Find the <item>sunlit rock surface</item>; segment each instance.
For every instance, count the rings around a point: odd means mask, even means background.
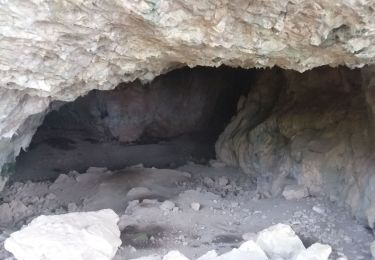
[[[113,258],[118,248],[121,244],[120,235],[120,231],[117,225],[119,218],[117,214],[111,209],[103,209],[103,210],[92,212],[77,212],[59,215],[53,215],[49,216],[43,215],[36,218],[29,224],[18,231],[11,234],[4,244],[5,249],[13,254],[17,260],[37,260],[41,259],[50,260],[109,260]]]
[[[301,71],[325,64],[335,66],[339,64],[355,67],[374,62],[375,44],[375,29],[374,2],[364,0],[329,1],[325,0],[313,1],[247,1],[243,0],[229,1],[154,0],[148,1],[137,0],[75,1],[12,0],[0,2],[0,165],[11,162],[22,147],[27,147],[31,137],[50,101],[56,99],[70,101],[92,89],[112,89],[120,82],[138,78],[147,81],[162,73],[183,65],[194,65],[217,66],[223,64],[248,68],[277,66]],[[13,165],[8,165],[1,175],[6,175]]]

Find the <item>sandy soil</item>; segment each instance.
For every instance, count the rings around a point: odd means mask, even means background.
[[[331,245],[333,249],[330,259],[336,259],[344,255],[349,259],[371,259],[369,245],[373,239],[372,232],[352,218],[348,210],[322,198],[310,197],[298,200],[286,200],[282,198],[263,199],[257,194],[255,181],[235,168],[195,164],[191,163],[174,170],[168,169],[145,168],[141,165],[116,171],[99,168],[90,168],[84,175],[73,172],[62,174],[53,182],[37,182],[15,183],[4,190],[0,195],[0,242],[4,241],[8,235],[40,214],[55,214],[76,211],[82,211],[112,208],[121,216],[119,224],[122,231],[122,245],[118,251],[115,259],[129,259],[154,253],[164,254],[168,251],[176,249],[193,259],[214,248],[219,252],[225,252],[242,244],[244,234],[250,235],[276,223],[289,224],[301,238],[306,246],[319,242]],[[13,259],[1,246],[0,259]],[[194,209],[199,203],[199,210]]]

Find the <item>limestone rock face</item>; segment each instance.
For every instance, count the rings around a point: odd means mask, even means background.
[[[239,103],[237,114],[221,135],[216,144],[216,152],[219,159],[229,165],[241,167],[244,171],[258,177],[258,190],[267,196],[279,196],[284,188],[294,180],[297,184],[306,186],[312,195],[326,195],[332,200],[349,205],[355,215],[361,219],[368,220],[370,227],[374,226],[375,196],[373,129],[373,104],[365,102],[373,97],[365,92],[373,91],[367,82],[374,82],[363,76],[364,71],[343,69],[345,68],[331,69],[322,67],[302,74],[290,71],[267,70],[259,74],[253,87],[246,98]]]
[[[275,65],[301,71],[325,64],[355,67],[374,62],[375,48],[375,29],[374,3],[368,0],[320,0],[312,2],[307,0],[237,1],[146,0],[134,0],[76,1],[17,0],[0,2],[0,112],[0,167],[11,162],[22,147],[26,148],[35,129],[52,99],[70,101],[92,89],[112,89],[120,82],[130,81],[137,78],[147,81],[162,73],[183,65],[217,66],[221,64],[244,67],[267,67]],[[12,165],[7,165],[1,174],[5,176]]]

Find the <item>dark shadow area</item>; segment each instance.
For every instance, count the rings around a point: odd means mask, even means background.
[[[173,168],[191,161],[202,163],[215,156],[214,147],[215,142],[236,111],[239,97],[247,95],[256,71],[223,67],[217,68],[197,67],[179,69],[160,76],[151,82],[143,85],[137,81],[130,83],[122,83],[113,90],[107,91],[94,90],[70,103],[55,103],[51,104],[52,111],[45,117],[44,122],[37,131],[27,152],[22,152],[17,159],[16,170],[11,181],[55,179],[59,174],[74,170],[81,172],[92,166],[105,167],[113,170],[136,164],[142,164],[147,167]]]

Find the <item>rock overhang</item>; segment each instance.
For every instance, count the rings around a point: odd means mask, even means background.
[[[193,1],[183,0],[121,1],[117,0],[97,1],[72,1],[60,0],[52,2],[40,0],[23,1],[3,1],[0,7],[2,22],[0,29],[0,86],[2,114],[0,118],[0,166],[13,160],[21,148],[26,148],[52,100],[71,101],[93,89],[112,89],[120,83],[135,80],[150,81],[156,76],[182,66],[219,66],[223,64],[234,67],[251,68],[261,68],[277,66],[302,72],[323,65],[337,66],[344,65],[353,68],[375,63],[375,29],[374,3],[364,0],[330,1],[323,0],[315,1],[292,0],[251,2],[242,0],[230,1]]]

